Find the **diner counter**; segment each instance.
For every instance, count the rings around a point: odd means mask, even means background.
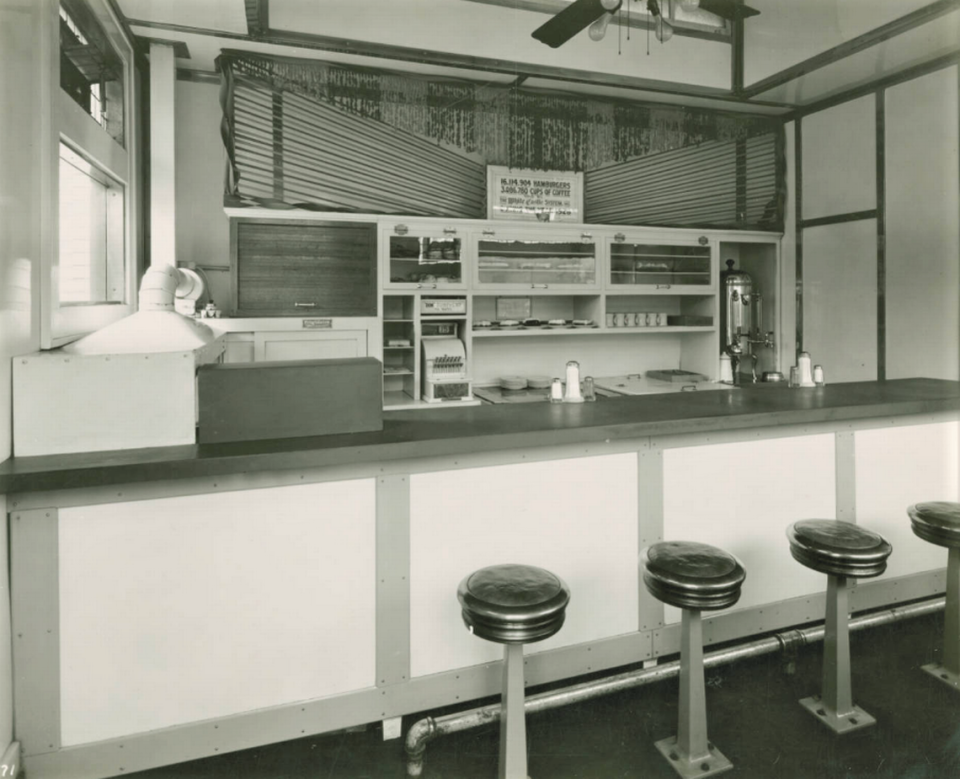
[[[845,383],[813,388],[790,388],[780,385],[749,385],[728,391],[689,392],[602,399],[594,403],[574,404],[539,403],[385,412],[383,431],[212,445],[176,446],[94,453],[12,458],[0,464],[0,495],[184,478],[404,460],[411,458],[509,450],[515,448],[628,440],[648,436],[739,430],[751,428],[887,417],[960,410],[960,382],[912,377],[890,381]]]
[[[464,630],[456,591],[465,574],[488,565],[520,562],[551,569],[573,592],[562,631],[525,651],[525,678],[531,687],[678,653],[681,633],[679,612],[650,596],[642,582],[636,553],[657,540],[686,539],[717,546],[739,558],[749,573],[737,605],[704,618],[705,646],[816,622],[824,614],[823,577],[793,561],[784,529],[801,518],[832,518],[861,523],[886,537],[894,550],[885,573],[852,589],[849,608],[856,613],[938,595],[944,591],[944,550],[913,535],[905,507],[923,500],[960,500],[960,382],[919,378],[792,389],[780,385],[610,398],[582,404],[528,403],[386,412],[382,432],[11,459],[0,465],[0,490],[8,496],[16,724],[26,769],[33,779],[97,779],[373,722],[399,733],[399,718],[500,694],[501,648]]]

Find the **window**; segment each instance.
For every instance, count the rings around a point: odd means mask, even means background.
[[[134,48],[113,10],[111,0],[44,0],[41,17],[47,55],[40,59],[51,99],[41,107],[42,146],[50,155],[49,165],[43,165],[44,218],[49,226],[41,238],[43,263],[40,288],[40,332],[42,349],[57,348],[134,312],[140,239],[138,223],[140,217],[137,103],[140,81],[134,65]]]
[[[61,143],[59,170],[59,301],[61,306],[87,304],[122,303],[125,297],[124,268],[124,187]]]
[[[104,31],[86,6],[76,0],[62,0],[59,13],[60,87],[81,107],[116,141],[122,145],[124,141],[124,71],[123,62],[110,44]]]

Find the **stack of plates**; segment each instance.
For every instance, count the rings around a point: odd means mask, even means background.
[[[541,376],[527,376],[526,381],[528,386],[533,389],[547,389],[551,387],[552,381],[551,377],[547,376]]]
[[[510,390],[521,390],[527,388],[527,379],[519,376],[505,376],[500,378],[499,385],[501,389]]]

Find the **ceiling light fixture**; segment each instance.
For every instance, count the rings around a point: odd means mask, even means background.
[[[655,18],[655,36],[660,43],[664,43],[672,38],[674,33],[673,27],[663,18],[660,6],[657,0],[647,0],[647,8],[651,16]]]

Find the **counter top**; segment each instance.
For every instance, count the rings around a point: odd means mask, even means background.
[[[856,382],[805,389],[758,385],[729,391],[680,393],[613,398],[594,403],[576,404],[535,403],[385,412],[383,431],[212,445],[190,445],[95,453],[12,458],[0,464],[0,494],[7,494],[274,470],[301,469],[533,447],[631,439],[657,435],[695,433],[930,413],[960,410],[960,382],[917,378],[875,382]]]

